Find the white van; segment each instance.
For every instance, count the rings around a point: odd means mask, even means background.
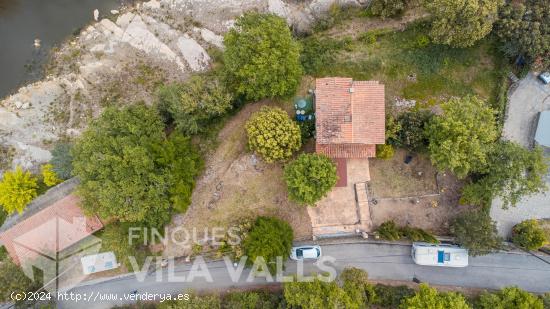
[[[468,250],[455,245],[443,244],[435,244],[420,242],[415,242],[412,246],[411,253],[413,261],[418,265],[452,267],[464,267],[468,266]]]

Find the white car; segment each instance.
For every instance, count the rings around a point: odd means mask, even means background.
[[[544,72],[542,73],[537,77],[545,84],[549,84],[550,82],[550,72]]]
[[[321,256],[321,250],[320,246],[316,245],[303,245],[305,246],[294,247],[292,248],[290,256],[291,259],[294,260],[319,259]]]

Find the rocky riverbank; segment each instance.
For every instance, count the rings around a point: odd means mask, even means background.
[[[274,13],[285,18],[296,32],[308,31],[315,19],[322,17],[336,0],[316,0],[312,1],[280,0],[152,0],[127,9],[115,15],[104,12],[108,17],[90,25],[53,52],[51,63],[48,67],[48,74],[44,80],[23,87],[15,94],[0,101],[0,144],[4,163],[0,171],[20,165],[27,169],[34,169],[40,164],[49,160],[51,145],[57,140],[78,135],[86,126],[88,122],[99,114],[103,108],[112,104],[126,104],[138,101],[152,102],[155,88],[161,83],[185,80],[191,73],[207,70],[211,62],[209,52],[223,48],[223,34],[232,27],[236,18],[246,11],[251,10]],[[364,5],[367,0],[340,0],[340,5]]]

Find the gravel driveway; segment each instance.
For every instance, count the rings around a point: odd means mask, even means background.
[[[509,140],[516,142],[524,146],[529,147],[533,146],[533,138],[536,127],[536,118],[539,112],[546,110],[550,110],[550,85],[543,85],[533,74],[529,74],[528,76],[520,81],[516,90],[511,94],[508,107],[507,116],[503,129],[503,138]],[[518,205],[507,210],[502,210],[502,201],[496,198],[493,202],[491,212],[491,216],[497,223],[499,234],[504,237],[508,237],[514,225],[526,219],[550,218],[550,191],[531,196],[522,200]],[[550,179],[547,184],[550,188]]]

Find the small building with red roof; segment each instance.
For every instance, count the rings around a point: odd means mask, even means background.
[[[78,183],[77,179],[71,179],[51,189],[31,202],[21,214],[15,214],[8,218],[0,228],[0,241],[5,247],[8,253],[15,263],[20,264],[27,260],[37,259],[40,255],[51,256],[64,250],[90,236],[95,232],[103,228],[102,223],[96,215],[86,215],[79,206],[80,200],[73,192]]]
[[[316,80],[315,93],[316,138],[316,152],[327,156],[333,159],[337,165],[339,180],[336,186],[347,186],[347,180],[346,163],[348,159],[366,159],[376,156],[376,144],[385,144],[385,98],[384,85],[376,81],[355,81],[351,78],[339,77],[327,77]]]

